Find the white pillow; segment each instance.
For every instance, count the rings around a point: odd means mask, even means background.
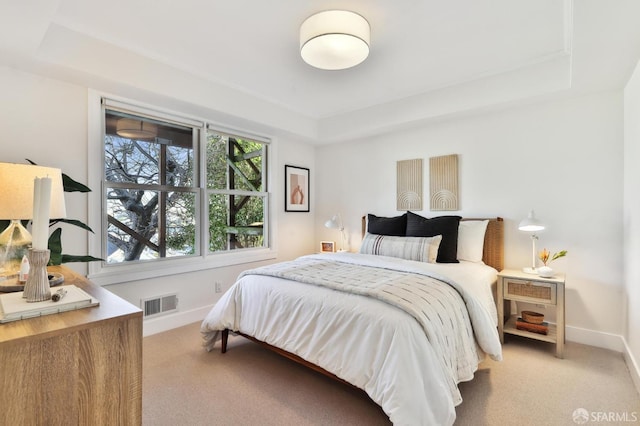
[[[439,245],[442,239],[441,235],[430,237],[409,237],[389,236],[367,233],[361,244],[360,253],[395,257],[410,260],[432,263],[436,263]]]
[[[458,236],[457,259],[474,262],[482,262],[484,241],[486,230],[489,220],[483,220],[479,221],[473,220],[467,220],[459,222]]]

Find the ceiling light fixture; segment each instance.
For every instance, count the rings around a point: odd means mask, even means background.
[[[307,18],[300,27],[300,52],[304,61],[314,67],[327,70],[338,70],[350,68],[363,62],[369,56],[370,38],[370,26],[366,19],[354,12],[337,10],[331,10],[318,13]]]
[[[117,121],[116,128],[116,135],[126,138],[139,140],[152,139],[158,136],[158,128],[156,124],[136,119],[126,118],[121,118]]]

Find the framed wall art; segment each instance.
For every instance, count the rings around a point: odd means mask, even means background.
[[[397,161],[397,211],[403,211],[411,210],[415,211],[423,209],[423,163],[422,159],[415,159],[411,160]]]
[[[321,241],[321,243],[320,248],[322,253],[332,253],[336,251],[335,246],[335,242],[331,241]]]
[[[436,211],[454,211],[459,210],[458,185],[458,156],[455,154],[430,158],[430,202],[431,210]]]
[[[290,165],[285,165],[285,212],[310,212],[309,195],[309,169]]]

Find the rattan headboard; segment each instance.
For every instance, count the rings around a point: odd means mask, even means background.
[[[504,265],[504,220],[500,217],[495,218],[487,218],[483,219],[469,218],[464,218],[461,220],[489,220],[485,236],[483,256],[483,262],[499,271],[503,269]],[[362,235],[364,236],[366,232],[366,216],[362,216]]]

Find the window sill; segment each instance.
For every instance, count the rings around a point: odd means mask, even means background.
[[[194,257],[186,259],[167,259],[159,261],[142,262],[133,264],[104,266],[97,263],[91,265],[88,277],[96,284],[103,286],[172,275],[250,263],[272,260],[277,258],[277,251],[269,249],[257,249],[239,253],[229,253],[211,254],[206,257]]]

